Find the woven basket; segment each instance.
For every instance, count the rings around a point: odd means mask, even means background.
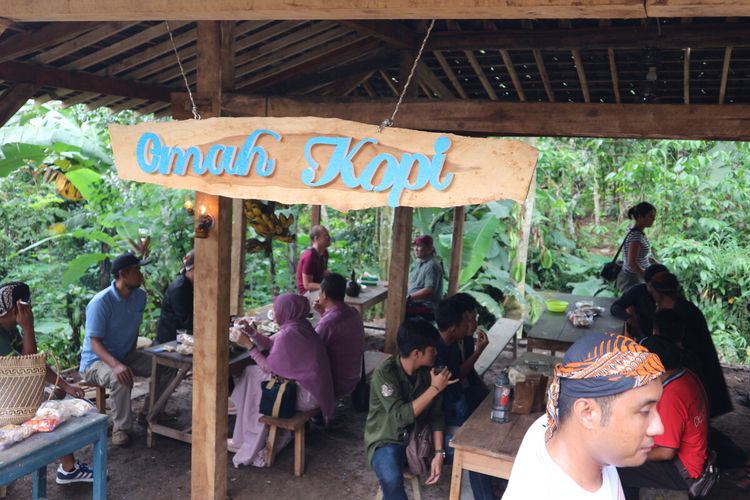
[[[42,402],[44,384],[46,369],[46,357],[45,352],[33,355],[19,356],[0,356],[0,426],[11,424],[19,424],[33,417]]]

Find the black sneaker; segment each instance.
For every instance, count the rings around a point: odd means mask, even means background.
[[[93,483],[93,470],[86,464],[77,461],[74,470],[70,472],[65,471],[60,464],[57,470],[56,479],[56,484],[68,484],[82,482],[89,483]]]

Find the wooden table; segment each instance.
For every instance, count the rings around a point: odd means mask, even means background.
[[[60,457],[71,453],[90,444],[94,444],[93,463],[94,473],[92,498],[96,500],[105,500],[107,492],[107,416],[96,413],[90,413],[80,417],[75,417],[57,427],[53,432],[37,433],[5,450],[0,453],[0,486],[28,474],[32,474],[32,495],[34,500],[46,497],[47,464],[54,462]]]
[[[527,429],[543,413],[534,413],[523,415],[510,414],[509,422],[500,424],[489,420],[492,404],[492,394],[490,394],[459,429],[449,443],[454,449],[454,454],[450,493],[450,500],[460,500],[463,469],[502,478],[509,478],[514,460]]]
[[[562,293],[543,293],[544,300],[553,299],[567,301],[569,305],[564,313],[553,313],[545,309],[540,318],[529,332],[527,342],[527,350],[531,352],[534,348],[550,350],[553,356],[556,351],[566,351],[576,340],[589,333],[622,333],[624,329],[624,321],[611,315],[610,308],[616,298],[580,296]],[[575,327],[567,318],[567,312],[575,309],[575,302],[588,301],[604,308],[605,312],[595,318],[593,324],[588,327]]]
[[[362,285],[367,287],[360,291],[359,297],[355,297],[345,296],[345,303],[357,309],[363,317],[365,311],[377,304],[386,300],[388,291],[387,285],[381,282],[377,285]]]
[[[193,356],[186,356],[173,352],[165,351],[163,346],[168,345],[174,347],[178,346],[176,340],[167,343],[158,345],[145,349],[146,353],[152,355],[152,373],[149,396],[149,412],[147,416],[147,446],[151,449],[153,442],[153,434],[159,434],[185,442],[192,443],[192,426],[182,429],[177,429],[157,422],[157,417],[165,408],[169,398],[192,368],[193,362]],[[250,356],[249,351],[243,350],[235,354],[230,353],[229,370],[238,370],[254,362]],[[156,394],[162,378],[174,374],[173,377],[160,394]],[[173,370],[165,370],[169,367]]]

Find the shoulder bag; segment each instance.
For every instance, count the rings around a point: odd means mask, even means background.
[[[719,468],[716,465],[717,454],[714,450],[709,450],[703,472],[698,478],[691,478],[683,465],[680,461],[678,469],[688,486],[688,491],[691,498],[696,498],[705,497],[719,480],[720,474]]]
[[[431,425],[428,423],[422,424],[418,421],[416,421],[409,435],[406,451],[406,457],[409,471],[416,476],[421,476],[429,472],[434,451],[433,435]]]
[[[277,376],[273,376],[270,380],[261,382],[261,396],[259,412],[264,415],[285,419],[293,417],[296,413],[297,386],[294,381],[287,380]]]
[[[618,275],[622,268],[623,263],[621,260],[617,260],[632,229],[631,228],[626,235],[612,260],[604,265],[600,272],[600,277],[609,282],[616,280]]]

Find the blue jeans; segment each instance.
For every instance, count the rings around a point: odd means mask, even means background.
[[[375,473],[378,478],[383,495],[384,500],[408,500],[405,491],[403,480],[403,472],[406,462],[406,449],[405,445],[395,444],[385,444],[377,449],[374,453],[372,459],[371,464]]]

